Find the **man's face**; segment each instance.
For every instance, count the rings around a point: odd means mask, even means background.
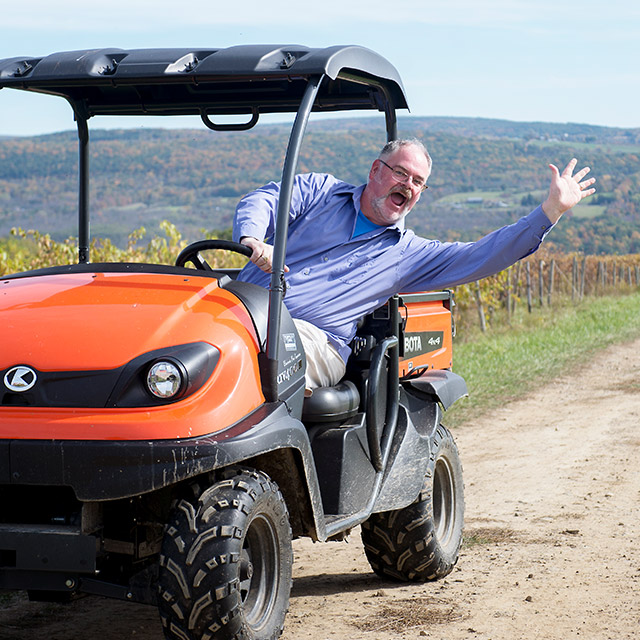
[[[415,185],[414,180],[425,182],[429,176],[430,170],[428,161],[421,149],[412,145],[406,145],[384,158],[375,160],[370,171],[369,180],[362,197],[362,211],[369,220],[381,226],[389,226],[399,221],[412,209],[419,199],[422,192],[421,187]],[[394,169],[400,169],[409,176],[406,181],[400,182],[394,175]]]

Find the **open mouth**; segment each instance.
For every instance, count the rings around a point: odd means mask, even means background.
[[[389,197],[392,203],[396,206],[401,208],[406,204],[409,198],[406,194],[400,191],[395,191],[390,193]]]

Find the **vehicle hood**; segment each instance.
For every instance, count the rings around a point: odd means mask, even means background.
[[[204,341],[219,347],[221,343],[233,343],[233,335],[239,331],[256,339],[250,316],[234,295],[220,288],[217,280],[210,277],[165,274],[81,273],[24,277],[0,281],[0,369],[20,364],[30,366],[42,371],[113,369],[122,366],[138,355],[167,346]]]

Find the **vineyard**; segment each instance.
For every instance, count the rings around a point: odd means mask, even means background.
[[[640,254],[595,256],[573,253],[560,253],[543,247],[535,254],[520,261],[515,265],[495,275],[477,282],[457,287],[455,291],[456,308],[455,313],[457,326],[466,330],[475,327],[486,333],[494,325],[502,326],[510,323],[517,307],[522,307],[530,313],[553,305],[578,304],[586,296],[601,296],[619,293],[627,293],[640,287]]]
[[[0,239],[0,275],[64,264],[71,264],[77,261],[77,240],[71,237],[61,243],[53,240],[49,234],[43,234],[37,231],[13,228],[9,239]],[[91,262],[124,262],[162,264],[173,264],[179,253],[187,244],[173,223],[163,221],[159,226],[164,235],[154,235],[145,243],[146,229],[141,227],[132,232],[124,249],[113,244],[109,239],[95,238],[91,241],[90,250]],[[245,258],[235,254],[218,253],[207,259],[212,268],[237,267],[244,265]],[[207,237],[223,237],[214,232]]]
[[[598,296],[629,292],[640,287],[640,254],[591,256],[575,253],[565,253],[543,246],[538,252],[506,270],[477,282],[456,287],[454,317],[461,334],[472,335],[476,329],[486,333],[495,327],[509,325],[516,311],[526,310],[532,315],[538,310],[558,305],[577,304],[586,296]],[[31,230],[13,229],[9,238],[0,240],[0,275],[76,262],[77,258],[76,238],[72,238],[59,242],[52,239],[50,235]],[[142,226],[130,234],[125,248],[120,248],[107,239],[93,238],[90,253],[92,262],[131,262],[161,264],[173,264],[178,254],[188,244],[174,224],[165,221],[160,224],[161,234],[155,234],[146,239],[147,231]],[[207,259],[212,268],[241,267],[246,259],[236,254],[224,252],[211,252]],[[206,236],[229,238],[230,232],[212,232]]]

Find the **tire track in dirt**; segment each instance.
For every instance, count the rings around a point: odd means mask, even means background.
[[[285,630],[285,640],[343,638],[381,640],[427,636],[432,638],[494,640],[588,638],[595,640],[637,638],[640,630],[640,466],[637,462],[640,445],[640,340],[631,344],[611,347],[577,370],[455,432],[465,472],[467,512],[466,541],[457,569],[442,582],[424,585],[398,585],[365,578],[367,570],[356,541],[354,550],[333,552],[305,543],[299,551],[298,568],[308,585],[331,584],[331,577],[345,583],[312,595],[313,589],[294,597],[289,622]],[[349,580],[349,569],[359,578]]]
[[[368,567],[357,530],[346,543],[314,544],[307,540],[296,541],[292,597],[283,640],[391,640],[429,638],[452,640],[557,640],[571,638],[630,640],[639,636],[640,620],[640,341],[612,347],[594,356],[587,365],[454,432],[465,471],[467,509],[465,543],[458,566],[450,576],[437,583],[405,585],[379,580]],[[0,640],[87,640],[99,634],[102,640],[162,640],[162,631],[154,608],[95,598],[82,598],[68,606],[26,602],[24,597],[0,600]]]

